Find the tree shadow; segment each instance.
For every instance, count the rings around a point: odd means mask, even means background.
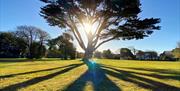
[[[119,67],[108,65],[103,65],[105,66],[109,66],[110,67],[122,69],[123,68],[123,69],[127,69],[128,70],[128,69],[132,70],[143,71],[156,72],[152,74],[140,73],[142,72],[129,71],[128,72],[141,75],[148,76],[160,79],[168,79],[179,80],[180,82],[180,73],[176,71],[168,70],[160,69],[156,69],[146,68],[148,69],[144,68],[138,68],[126,67]],[[163,74],[170,74],[168,75],[161,75]]]
[[[128,67],[122,67],[109,65],[105,65],[105,66],[109,66],[117,68],[124,68],[129,69],[140,70],[145,71],[156,72],[164,74],[169,74],[176,75],[180,75],[180,72],[178,71],[171,70],[167,69],[161,69],[147,68],[142,68]],[[103,63],[103,65],[104,65],[104,64]]]
[[[68,65],[66,66],[53,68],[40,70],[33,71],[21,73],[12,74],[0,76],[0,79],[5,78],[14,77],[15,76],[29,74],[36,73],[46,71],[56,70],[57,69],[69,67],[74,66],[79,64],[70,64],[72,65]]]
[[[100,67],[98,64],[93,64],[94,68],[94,70],[89,69],[82,75],[72,83],[63,90],[64,91],[84,91],[85,87],[88,82],[92,83],[93,89],[95,91],[121,91],[121,89],[106,76],[104,72]]]
[[[11,85],[4,88],[0,89],[0,91],[17,91],[18,89],[26,87],[31,85],[36,84],[43,81],[50,79],[56,76],[67,72],[73,69],[82,65],[84,64],[82,63],[80,64],[75,64],[64,69],[60,71],[50,74],[49,74],[45,76],[37,77],[23,82]]]
[[[1,58],[0,62],[2,62],[7,63],[5,62],[9,63],[20,62],[28,62],[33,61],[29,59],[25,59],[21,60],[17,59],[12,60],[4,59],[2,60]]]
[[[107,74],[122,80],[133,83],[139,86],[140,87],[147,89],[149,89],[153,91],[180,91],[180,88],[166,84],[161,82],[155,81],[151,79],[150,79],[140,76],[139,75],[143,75],[145,74],[133,73],[135,72],[119,69],[118,69],[111,67],[103,65],[101,66],[102,68]],[[134,75],[137,74],[138,74],[138,75]]]
[[[164,74],[169,74],[176,75],[180,75],[180,72],[175,71],[171,70],[160,69],[156,69],[146,68],[127,68],[130,69],[138,70],[147,71],[156,72]]]
[[[169,72],[165,70],[161,69],[148,69],[134,68],[128,68],[126,69],[139,70],[144,71],[155,72],[159,72],[157,73],[149,74],[141,73],[130,71],[132,73],[143,75],[152,77],[160,79],[168,79],[179,80],[180,82],[180,73],[179,73],[175,71]],[[162,74],[170,74],[168,75],[160,75]]]
[[[179,79],[175,78],[178,76],[165,76],[154,74],[147,74],[139,72],[128,70],[129,69],[138,70],[149,71],[153,71],[151,72],[157,71],[154,69],[150,69],[152,70],[146,69],[130,68],[126,67],[122,67],[124,69],[121,69],[121,67],[114,67],[109,65],[101,65],[94,63],[96,64],[92,64],[93,71],[92,69],[89,69],[77,79],[72,83],[66,87],[63,91],[83,91],[88,83],[92,83],[93,89],[95,91],[121,91],[121,88],[119,87],[106,76],[106,74],[125,81],[128,82],[135,84],[140,87],[154,91],[180,91],[180,88],[174,86],[168,85],[168,84],[153,80],[146,77],[143,76],[146,76],[161,79],[166,79],[164,78],[179,80]],[[28,74],[45,71],[49,71],[58,69],[62,68],[66,68],[65,69],[45,76],[38,77],[19,83],[8,86],[4,88],[0,89],[0,91],[17,91],[18,89],[26,87],[52,78],[60,74],[62,74],[79,66],[83,65],[83,63],[81,64],[72,64],[67,66],[59,67],[48,69],[34,71],[21,73],[14,74],[2,76],[0,78],[6,78],[15,76],[20,75]],[[177,75],[176,72],[169,72],[169,73],[164,70],[162,72],[163,74],[165,72],[169,74],[172,73],[176,75]],[[157,70],[159,72],[161,72],[161,71],[162,70]]]

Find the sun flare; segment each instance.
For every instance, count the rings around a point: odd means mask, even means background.
[[[89,33],[91,32],[92,34],[92,29],[93,25],[89,23],[84,23],[84,27],[86,32]]]

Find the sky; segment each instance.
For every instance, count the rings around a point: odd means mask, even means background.
[[[147,51],[151,50],[160,53],[164,51],[169,51],[175,48],[177,44],[178,41],[180,41],[180,0],[141,0],[142,7],[141,5],[142,11],[140,15],[139,15],[142,19],[145,18],[150,18],[152,17],[161,19],[161,23],[159,25],[161,26],[161,30],[158,30],[153,33],[150,37],[147,37],[141,40],[128,40],[130,41],[115,40],[107,43],[103,45],[97,50],[101,51],[106,49],[110,49],[114,52],[118,52],[116,51],[120,48],[129,47],[133,47],[140,50]],[[30,25],[35,26],[44,30],[50,34],[52,38],[54,38],[62,34],[63,31],[59,28],[57,27],[49,26],[45,19],[43,19],[39,14],[40,10],[41,9],[39,8],[44,6],[44,4],[38,0],[0,0],[0,31],[14,31],[17,26],[24,25]],[[79,51],[83,51],[78,47],[77,43],[77,50]]]

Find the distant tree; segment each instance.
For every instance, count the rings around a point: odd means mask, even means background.
[[[145,59],[148,60],[157,60],[158,58],[158,53],[155,51],[146,51],[145,53],[144,51],[145,57]]]
[[[98,47],[107,42],[113,40],[120,40],[143,39],[144,37],[148,37],[153,31],[151,30],[157,30],[161,27],[154,25],[160,22],[160,20],[159,19],[151,18],[140,19],[138,16],[141,11],[141,7],[140,0],[40,0],[47,4],[43,7],[41,9],[41,16],[44,17],[51,26],[57,26],[61,28],[69,29],[69,31],[71,31],[78,42],[80,46],[85,52],[84,59],[88,59],[92,58],[93,53]]]
[[[175,59],[176,58],[178,60],[180,60],[180,48],[176,48],[172,50],[172,53]]]
[[[39,56],[40,59],[42,57],[45,56],[46,50],[45,43],[46,45],[49,39],[50,39],[50,35],[46,32],[42,30],[38,30],[37,33],[38,33],[39,41],[38,40],[39,46],[38,50]]]
[[[19,38],[13,35],[13,33],[7,32],[1,32],[0,35],[0,57],[2,58],[11,57],[15,57],[13,58],[18,57],[24,57],[26,50],[25,41],[21,38]]]
[[[34,58],[33,53],[34,50],[32,49],[33,43],[38,43],[40,44],[38,49],[35,51],[42,51],[40,52],[36,52],[38,53],[42,53],[44,50],[43,45],[45,42],[46,41],[49,39],[49,34],[42,30],[36,27],[32,26],[28,26],[24,25],[25,26],[19,26],[16,28],[16,32],[14,33],[17,37],[22,38],[23,38],[24,41],[25,39],[27,49],[28,51],[28,56],[26,57],[30,58]]]
[[[134,59],[135,58],[133,54],[130,49],[126,48],[121,48],[120,52],[120,56],[121,58],[119,59],[131,60],[129,59]]]
[[[145,58],[145,52],[144,52],[140,50],[138,50],[138,52],[136,54],[136,59],[140,60],[144,60]]]
[[[94,53],[94,57],[97,58],[102,58],[102,53],[98,51],[95,51]]]
[[[47,44],[49,48],[48,47],[47,57],[50,58],[61,58],[62,56],[61,50],[60,52],[58,45],[57,47],[56,42],[57,42],[56,39],[57,38],[48,40],[48,43]]]
[[[52,50],[55,46],[59,47],[57,48],[60,52],[61,54],[61,58],[65,59],[66,61],[68,58],[75,59],[76,52],[76,48],[74,46],[72,42],[73,41],[73,37],[68,33],[63,33],[63,35],[59,36],[58,37],[51,40],[49,40],[48,46],[49,44],[49,49]]]
[[[171,51],[164,51],[164,52],[160,54],[160,60],[171,61],[171,60],[175,60],[173,55]]]
[[[76,50],[74,47],[73,43],[71,42],[73,39],[73,37],[68,33],[63,33],[63,35],[56,38],[56,43],[59,47],[59,49],[61,52],[63,57],[62,58],[66,60],[68,59],[68,55],[69,57],[74,59],[75,55],[74,57],[75,53],[75,49]]]
[[[130,49],[134,56],[135,55],[137,55],[135,54],[139,51],[138,50],[134,48],[136,47],[131,46],[127,48]]]
[[[47,44],[48,46],[48,50],[57,50],[56,41],[55,39],[49,39]]]
[[[76,49],[73,44],[74,43],[72,43],[68,41],[67,42],[66,40],[65,45],[63,45],[61,49],[63,56],[64,54],[64,58],[66,61],[67,58],[74,59],[75,59],[76,53]]]
[[[120,57],[121,59],[120,54],[113,54],[112,58],[113,56],[113,59],[120,59]]]
[[[30,45],[31,49],[31,51],[32,55],[31,53],[32,58],[37,58],[35,59],[41,58],[45,56],[46,50],[45,46],[38,42],[33,42],[31,46]]]
[[[102,54],[103,56],[103,58],[108,58],[106,59],[114,58],[112,57],[113,55],[110,49],[106,50],[104,50]]]
[[[61,58],[62,57],[61,53],[62,55],[61,51],[54,49],[52,50],[48,50],[46,57],[51,58]]]

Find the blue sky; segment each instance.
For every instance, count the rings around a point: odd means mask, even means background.
[[[180,0],[141,0],[142,8],[143,11],[140,15],[141,18],[144,18],[149,17],[149,18],[153,17],[157,18],[161,18],[161,23],[159,24],[162,28],[159,30],[155,32],[149,37],[146,38],[142,40],[118,41],[112,41],[101,46],[98,50],[111,49],[115,51],[120,48],[133,46],[137,49],[145,50],[154,50],[158,52],[161,52],[165,50],[171,50],[176,47],[177,42],[180,41]],[[46,22],[39,14],[40,9],[43,5],[43,3],[38,0],[0,0],[0,31],[12,31],[17,27],[15,26],[24,25],[31,25],[36,26],[48,32],[53,38],[61,34],[62,34],[62,32],[59,28],[55,27],[49,26]],[[79,47],[78,50],[80,50]]]

